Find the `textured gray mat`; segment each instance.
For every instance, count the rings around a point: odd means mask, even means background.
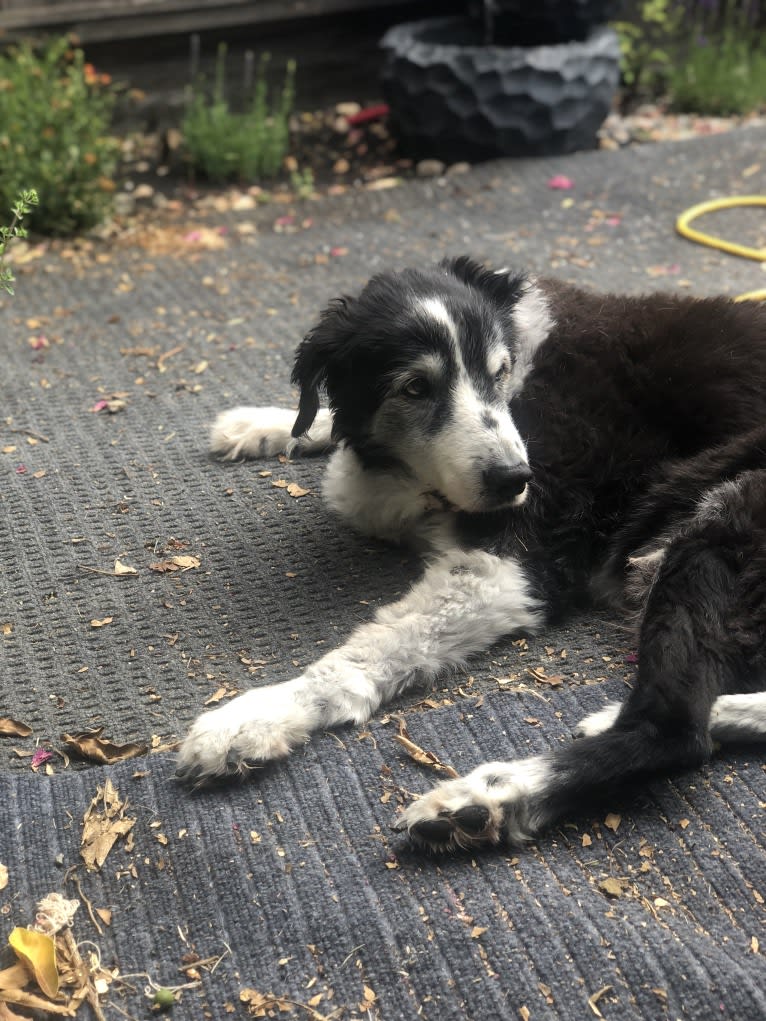
[[[52,866],[56,848],[75,861],[80,817],[105,771],[54,758],[52,779],[29,773],[34,748],[61,749],[61,734],[103,724],[106,737],[167,745],[177,739],[211,695],[290,677],[408,585],[420,569],[409,555],[351,535],[327,514],[318,496],[321,465],[311,462],[221,465],[205,454],[208,426],[217,411],[237,403],[295,403],[288,378],[294,346],[330,296],[359,287],[374,269],[467,250],[498,264],[517,262],[593,286],[635,291],[660,286],[733,294],[763,285],[758,265],[690,245],[672,234],[673,218],[688,204],[717,195],[757,191],[766,131],[755,129],[693,143],[487,165],[460,177],[307,204],[226,214],[183,212],[125,238],[44,254],[18,267],[18,294],[3,304],[0,459],[0,712],[32,727],[29,738],[0,738],[0,862],[12,868],[0,907],[18,921],[62,874]],[[574,829],[510,866],[503,855],[438,864],[403,857],[398,870],[385,868],[386,842],[371,828],[389,818],[379,768],[401,758],[384,729],[378,744],[344,733],[345,753],[330,736],[253,787],[188,800],[169,781],[171,759],[149,758],[150,776],[133,780],[134,762],[113,770],[122,792],[142,809],[138,881],[120,875],[111,860],[91,894],[120,908],[103,944],[124,971],[148,971],[168,982],[182,952],[178,925],[206,956],[233,947],[206,991],[216,1021],[241,983],[306,999],[318,965],[306,944],[321,945],[338,1003],[353,1004],[363,987],[356,957],[385,1002],[379,1017],[461,1017],[510,1016],[526,1005],[532,1018],[595,1016],[586,999],[607,984],[614,989],[595,1004],[608,1017],[760,1017],[760,956],[750,953],[750,938],[762,936],[763,906],[748,885],[762,874],[764,778],[754,756],[679,785],[657,784],[647,812],[625,814],[619,831],[582,848]],[[630,682],[632,637],[617,624],[588,618],[523,645],[503,642],[429,696],[409,699],[409,730],[457,767],[506,752],[491,727],[491,712],[506,712],[511,749],[532,749],[557,740],[601,693],[596,681]],[[630,867],[637,888],[610,904],[596,885],[604,875]],[[734,210],[724,229],[746,243],[759,243],[757,217]],[[150,566],[176,555],[198,557],[199,568],[162,574]],[[126,405],[114,415],[91,409],[115,392]],[[545,182],[555,173],[571,176],[572,191],[552,192]],[[294,500],[274,481],[298,481],[310,494]],[[214,230],[222,249],[197,247],[202,226]],[[661,851],[662,863],[637,855],[642,836]],[[153,841],[152,812],[167,830],[167,848]],[[498,681],[528,689],[522,709]],[[555,690],[539,678],[539,669],[564,678]],[[407,790],[428,781],[408,765]],[[138,573],[110,577],[116,558]],[[523,717],[551,720],[547,734]],[[250,829],[263,833],[262,844],[249,844]],[[555,990],[548,1005],[537,982]]]
[[[745,756],[717,762],[703,773],[656,785],[627,812],[619,805],[605,806],[621,817],[615,833],[604,825],[604,817],[573,819],[536,850],[441,859],[414,855],[386,827],[405,792],[425,791],[434,776],[412,762],[392,739],[394,725],[375,725],[362,741],[353,730],[322,736],[291,760],[264,773],[257,784],[194,796],[180,793],[171,780],[173,761],[166,755],[58,777],[0,777],[0,822],[10,875],[8,924],[26,921],[36,898],[61,883],[62,868],[78,861],[82,813],[107,774],[136,818],[134,850],[115,846],[100,874],[80,872],[82,888],[96,907],[112,909],[112,925],[99,936],[84,916],[77,919],[77,937],[98,942],[103,962],[174,985],[185,953],[214,958],[232,948],[212,974],[203,970],[203,989],[185,992],[177,1015],[191,1020],[243,1016],[238,993],[248,987],[303,1003],[322,992],[315,1009],[325,1016],[343,1006],[343,1017],[454,1019],[523,1016],[525,1006],[534,1020],[593,1017],[587,1000],[608,986],[596,1003],[604,1018],[644,1021],[648,1018],[719,1018],[743,1021],[766,1013],[766,964],[750,943],[763,932],[763,769]],[[461,770],[501,751],[524,754],[557,745],[584,711],[598,708],[619,682],[541,698],[504,693],[408,719],[412,738]],[[137,992],[111,998],[132,1017],[148,1016],[139,979]],[[621,881],[621,895],[612,898],[599,887],[607,877]],[[365,984],[376,996],[370,1015],[360,1011]]]

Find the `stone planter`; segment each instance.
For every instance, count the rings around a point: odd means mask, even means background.
[[[598,129],[609,112],[619,81],[620,50],[616,33],[604,26],[596,28],[583,40],[535,47],[483,45],[481,21],[460,17],[445,17],[400,24],[389,30],[380,42],[385,54],[381,83],[391,111],[392,128],[404,149],[416,158],[434,157],[447,161],[490,158],[498,156],[556,155],[596,146]]]

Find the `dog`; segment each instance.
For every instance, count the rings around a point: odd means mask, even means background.
[[[398,815],[393,826],[428,849],[474,848],[502,841],[521,846],[561,819],[652,775],[696,767],[711,757],[715,743],[764,740],[766,725],[766,304],[662,294],[634,297],[592,293],[564,282],[485,267],[465,255],[433,266],[379,273],[355,296],[333,301],[298,347],[292,379],[300,388],[298,414],[279,408],[238,408],[221,414],[212,428],[212,450],[227,458],[332,452],[322,486],[328,505],[357,530],[392,541],[413,542],[428,554],[424,574],[408,593],[289,683],[257,688],[198,718],[179,750],[178,777],[195,785],[285,756],[317,730],[351,722],[362,725],[375,710],[415,684],[431,680],[511,632],[534,632],[597,599],[632,617],[638,630],[637,679],[626,700],[585,718],[573,743],[527,759],[487,762],[460,778],[440,783]],[[330,408],[320,409],[320,390],[326,390]]]

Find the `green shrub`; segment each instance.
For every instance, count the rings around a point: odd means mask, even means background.
[[[639,0],[632,8],[632,19],[613,22],[612,26],[617,32],[621,50],[621,75],[623,86],[623,105],[629,105],[643,98],[653,98],[663,90],[670,75],[677,46],[678,35],[683,19],[683,7],[679,0]]]
[[[28,232],[21,224],[22,219],[29,214],[39,202],[38,195],[34,189],[21,191],[11,209],[13,216],[10,227],[0,225],[0,287],[12,296],[14,292],[13,285],[15,281],[12,271],[5,263],[5,257],[9,245],[15,238],[25,238]]]
[[[103,218],[111,203],[117,143],[108,136],[113,100],[107,76],[97,74],[84,60],[84,54],[66,38],[59,38],[40,48],[26,42],[0,55],[0,203],[8,206],[23,187],[32,184],[42,198],[30,218],[30,226],[43,233],[66,234],[95,225]]]
[[[766,106],[766,42],[763,32],[749,21],[747,7],[728,0],[714,19],[701,17],[698,21],[689,46],[675,63],[668,83],[672,102],[676,109],[710,115],[744,114]]]
[[[226,98],[224,84],[226,48],[222,43],[218,50],[214,87],[210,99],[200,87],[192,88],[182,126],[187,156],[194,171],[215,182],[237,179],[249,181],[276,176],[289,147],[289,119],[294,100],[295,62],[288,62],[284,83],[278,100],[270,109],[267,96],[266,70],[269,58],[266,53],[261,59],[250,104],[242,113],[232,112]]]

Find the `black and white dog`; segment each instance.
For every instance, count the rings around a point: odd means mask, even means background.
[[[638,679],[627,700],[583,720],[577,742],[533,758],[486,763],[462,778],[445,782],[409,806],[395,822],[417,842],[437,848],[524,841],[578,807],[652,773],[699,765],[711,755],[714,742],[766,739],[766,305],[723,298],[694,299],[665,294],[636,297],[591,294],[561,282],[486,269],[464,256],[436,266],[379,274],[355,297],[334,301],[298,349],[292,381],[300,385],[299,411],[243,407],[221,414],[213,429],[213,449],[228,458],[325,451],[334,447],[323,484],[327,503],[359,530],[392,540],[413,541],[431,552],[423,577],[401,601],[386,607],[293,681],[250,691],[198,719],[180,749],[178,775],[194,783],[285,756],[318,729],[367,720],[374,710],[417,682],[434,677],[510,632],[535,630],[596,596],[637,614],[639,633]],[[329,397],[329,410],[318,409],[321,387]]]

